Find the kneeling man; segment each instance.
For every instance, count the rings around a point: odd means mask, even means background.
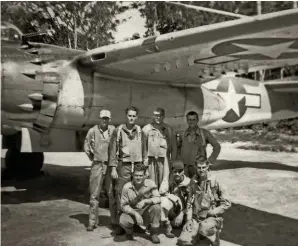
[[[165,229],[165,235],[170,238],[174,238],[174,234],[172,232],[172,224],[174,227],[178,227],[182,226],[183,220],[185,219],[187,198],[188,198],[188,187],[190,182],[189,178],[185,176],[184,171],[184,163],[180,160],[175,160],[172,165],[173,170],[172,171],[169,184],[169,193],[161,197],[161,208],[162,206],[161,221],[163,222]]]
[[[150,225],[150,238],[153,243],[160,243],[159,237],[157,236],[160,223],[161,214],[160,199],[160,195],[155,184],[152,180],[146,179],[146,167],[141,164],[136,165],[133,171],[133,180],[124,185],[122,192],[121,199],[121,209],[123,212],[120,217],[120,226],[125,230],[127,239],[129,240],[133,240],[133,228],[135,224],[142,226],[146,226]]]
[[[187,220],[182,232],[178,240],[179,245],[191,245],[196,243],[197,239],[207,239],[211,242],[213,246],[218,246],[220,243],[219,234],[223,226],[223,221],[222,214],[232,205],[228,200],[224,198],[223,191],[219,184],[211,174],[209,170],[209,163],[204,157],[196,161],[196,173],[190,182],[189,189],[189,195],[187,205]]]

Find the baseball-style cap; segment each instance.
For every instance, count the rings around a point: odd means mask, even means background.
[[[183,170],[184,169],[184,165],[182,161],[183,160],[174,160],[172,164],[172,169],[175,170]]]
[[[101,110],[100,113],[100,118],[105,118],[103,117],[111,118],[111,112],[108,110]]]

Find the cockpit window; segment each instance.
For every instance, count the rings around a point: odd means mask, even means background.
[[[1,25],[1,40],[12,41],[20,41],[22,37],[22,33],[15,27],[14,26],[9,24],[10,25]]]

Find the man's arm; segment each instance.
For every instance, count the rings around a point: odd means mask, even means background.
[[[118,163],[117,148],[118,150],[119,146],[117,146],[117,131],[118,129],[116,128],[113,133],[110,140],[109,149],[109,166],[112,167],[117,167]]]
[[[143,162],[145,166],[148,166],[148,132],[147,125],[143,127],[142,132],[142,154]]]
[[[222,186],[221,188],[218,182],[216,185],[216,192],[220,200],[218,206],[211,210],[211,214],[215,215],[216,216],[221,216],[225,211],[231,207],[231,203],[228,199],[224,198],[224,192]]]
[[[186,209],[187,221],[191,220],[192,219],[193,207],[194,194],[192,189],[192,185],[190,184],[188,187],[188,195]]]
[[[92,127],[88,132],[85,139],[84,144],[84,150],[86,154],[91,161],[93,161],[94,152],[92,144],[92,141],[94,141],[93,137],[94,133],[94,132]],[[93,143],[94,145],[94,142]]]
[[[146,198],[146,203],[149,204],[160,204],[161,202],[160,195],[158,190],[154,182],[152,180],[152,184],[151,182],[150,187],[152,187],[151,190],[151,197],[147,199]]]
[[[216,138],[212,135],[210,131],[204,129],[205,139],[206,137],[206,142],[211,144],[213,148],[213,150],[211,154],[208,159],[211,164],[215,162],[215,161],[219,155],[221,150],[221,147],[219,143]]]
[[[123,212],[133,216],[135,215],[136,211],[131,207],[128,194],[128,190],[127,186],[124,186],[122,192],[121,196],[121,200],[120,205],[121,203],[121,209]]]

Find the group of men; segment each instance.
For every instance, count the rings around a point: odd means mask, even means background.
[[[165,229],[165,235],[173,239],[172,227],[183,227],[181,234],[178,239],[179,245],[191,245],[198,240],[207,239],[214,245],[219,245],[219,234],[223,225],[222,215],[231,205],[229,201],[224,198],[222,189],[217,181],[211,174],[209,167],[216,159],[220,152],[220,145],[210,132],[198,127],[199,116],[196,112],[192,111],[185,116],[189,127],[184,131],[175,135],[170,126],[164,123],[165,110],[161,108],[156,108],[153,113],[153,121],[142,128],[136,124],[139,112],[136,107],[131,106],[126,109],[126,123],[121,125],[116,128],[110,124],[111,118],[111,112],[107,110],[100,111],[100,123],[88,131],[84,145],[84,149],[92,164],[90,175],[90,202],[88,231],[93,231],[97,224],[99,196],[103,186],[107,188],[109,199],[109,207],[111,215],[111,224],[117,235],[126,234],[127,240],[133,240],[133,234],[134,230],[146,229],[150,231],[150,238],[153,243],[160,243],[159,234],[160,222]],[[212,154],[207,158],[206,145],[211,144],[213,148]]]

